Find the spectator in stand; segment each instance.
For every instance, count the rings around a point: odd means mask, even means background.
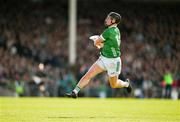
[[[168,69],[164,75],[164,79],[166,87],[165,85],[165,98],[171,98],[171,94],[173,81],[173,77],[171,73],[169,71]]]

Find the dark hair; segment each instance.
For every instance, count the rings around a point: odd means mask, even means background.
[[[109,16],[113,19],[115,19],[115,23],[119,24],[121,19],[121,15],[115,12],[111,12],[107,15]]]

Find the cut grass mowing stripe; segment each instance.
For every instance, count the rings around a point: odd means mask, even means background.
[[[73,99],[59,98],[12,98],[0,97],[0,122],[64,122],[121,122],[180,122],[180,100],[175,101],[171,100],[155,99],[110,99],[86,98]]]

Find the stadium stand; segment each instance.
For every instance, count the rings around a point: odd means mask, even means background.
[[[68,4],[66,0],[45,0],[43,1],[39,0],[35,1],[33,0],[21,1],[13,0],[5,1],[0,1],[0,59],[0,95],[17,96],[63,96],[64,93],[70,91],[76,83],[87,70],[92,63],[96,60],[99,55],[98,51],[88,39],[89,35],[100,34],[104,27],[103,23],[105,15],[111,11],[117,11],[122,15],[123,19],[119,27],[122,35],[121,46],[122,55],[121,56],[123,64],[121,77],[122,79],[128,77],[133,81],[134,93],[133,97],[146,98],[158,98],[165,97],[164,91],[166,86],[163,84],[164,76],[167,72],[171,73],[173,78],[172,93],[176,93],[180,96],[180,25],[180,15],[179,17],[180,10],[179,3],[175,2],[123,2],[116,0],[111,0],[97,1],[93,0],[84,2],[83,0],[79,0],[78,5],[77,46],[77,50],[78,54],[77,58],[77,62],[75,66],[69,66],[68,61]],[[127,96],[123,90],[112,89],[110,88],[105,74],[102,74],[93,79],[89,86],[81,92],[80,96],[103,97],[116,97]],[[23,90],[19,90],[19,86],[21,86]],[[99,7],[94,7],[95,5]]]

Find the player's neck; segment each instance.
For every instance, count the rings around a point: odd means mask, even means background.
[[[117,24],[113,24],[108,27],[108,28],[115,27],[117,27]]]

